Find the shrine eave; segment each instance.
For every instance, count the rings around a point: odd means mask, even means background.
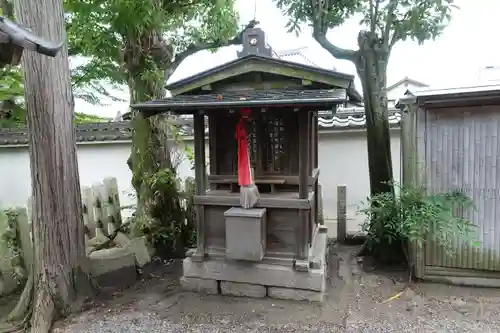
[[[147,116],[170,111],[175,113],[186,114],[192,113],[201,110],[227,110],[235,108],[250,107],[259,107],[263,108],[270,107],[277,108],[292,107],[296,108],[301,107],[305,107],[312,109],[325,110],[347,101],[347,93],[345,89],[318,89],[316,90],[272,90],[237,92],[227,92],[223,94],[179,95],[164,99],[145,102],[131,105],[132,108],[140,111]]]

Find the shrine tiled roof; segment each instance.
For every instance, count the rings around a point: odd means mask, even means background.
[[[366,125],[366,118],[364,113],[349,113],[343,114],[338,112],[335,116],[318,117],[318,125],[320,129],[328,130],[329,129],[336,129],[338,130],[343,129],[364,128]],[[388,121],[390,126],[399,126],[401,119],[401,113],[396,111],[389,111]]]
[[[152,113],[158,112],[190,110],[203,109],[228,108],[247,107],[281,105],[307,105],[328,104],[335,105],[346,102],[347,96],[346,89],[319,89],[301,90],[279,89],[264,90],[266,91],[255,90],[232,92],[226,92],[222,94],[180,95],[164,99],[145,102],[132,105],[131,107],[147,113],[150,109]]]

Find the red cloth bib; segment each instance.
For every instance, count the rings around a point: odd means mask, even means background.
[[[247,109],[241,109],[241,118],[236,127],[236,136],[238,147],[238,182],[240,186],[247,186],[251,184],[250,162],[248,152],[248,144],[247,135],[245,127],[246,119],[251,115],[251,110]]]

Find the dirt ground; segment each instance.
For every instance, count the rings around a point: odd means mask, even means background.
[[[329,287],[326,301],[322,305],[303,302],[296,302],[267,299],[236,298],[224,296],[204,296],[182,291],[178,283],[181,272],[180,262],[158,263],[148,274],[149,278],[139,282],[134,287],[115,294],[111,300],[96,303],[92,309],[55,324],[54,332],[60,333],[125,332],[319,332],[500,332],[500,290],[458,287],[423,283],[408,285],[406,273],[402,271],[382,272],[370,269],[368,262],[359,263],[355,255],[357,247],[332,245],[329,251]],[[399,293],[397,298],[388,300]]]

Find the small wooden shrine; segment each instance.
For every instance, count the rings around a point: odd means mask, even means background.
[[[266,45],[264,32],[257,28],[247,29],[243,36],[243,49],[235,60],[172,84],[167,87],[174,97],[131,106],[147,116],[165,112],[193,115],[194,121],[197,233],[197,246],[184,261],[182,282],[186,288],[210,293],[322,301],[325,287],[325,260],[327,241],[326,227],[318,224],[318,144],[317,111],[332,110],[349,99],[360,99],[353,88],[353,76],[273,58],[273,51]],[[241,168],[243,152],[241,141],[246,145],[252,183],[258,190],[259,194],[256,202],[250,204],[251,208],[242,207],[241,194],[248,190],[242,182]],[[206,120],[208,120],[208,151],[205,152]],[[244,138],[236,131],[244,128]],[[206,153],[210,158],[206,171]]]

